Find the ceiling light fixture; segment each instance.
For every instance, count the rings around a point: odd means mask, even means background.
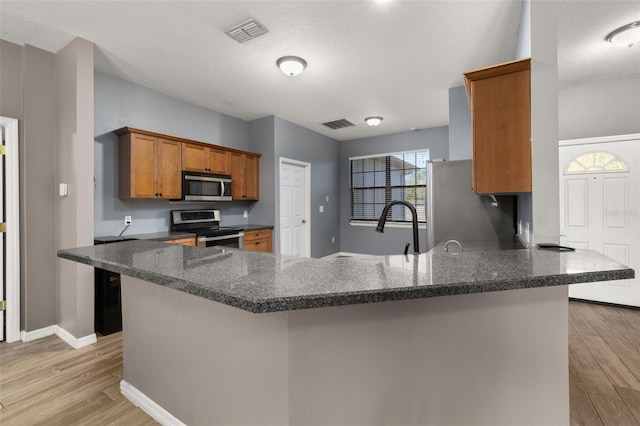
[[[640,42],[640,21],[634,22],[619,28],[610,33],[606,38],[607,41],[618,46],[629,47],[629,48],[636,44]]]
[[[375,116],[371,116],[373,117],[368,117],[364,120],[369,126],[374,127],[378,126],[383,120],[383,117]]]
[[[277,65],[284,74],[291,76],[295,76],[301,73],[307,66],[307,62],[303,59],[299,57],[293,56],[286,56],[278,59],[276,63]]]

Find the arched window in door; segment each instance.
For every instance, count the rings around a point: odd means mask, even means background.
[[[595,173],[628,172],[629,170],[627,166],[622,160],[612,153],[604,151],[592,151],[581,155],[568,162],[564,170],[564,174],[582,174]]]

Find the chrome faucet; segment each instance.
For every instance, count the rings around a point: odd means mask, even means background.
[[[412,216],[413,236],[414,254],[420,254],[419,248],[418,227],[417,212],[414,206],[410,203],[406,201],[402,200],[394,200],[385,205],[385,206],[380,217],[376,228],[376,232],[383,233],[387,215],[389,210],[392,206],[397,204],[401,204],[409,208],[411,212]],[[407,251],[407,247],[405,247],[405,255]]]

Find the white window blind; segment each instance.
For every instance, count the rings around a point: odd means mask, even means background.
[[[426,223],[426,166],[429,159],[429,150],[420,151],[385,154],[377,156],[350,158],[351,174],[351,210],[350,221],[355,222],[373,222],[378,220],[386,204],[393,200],[403,200],[413,204],[418,213],[418,222]],[[391,208],[387,217],[387,222],[412,222],[411,213],[405,206],[396,205]]]

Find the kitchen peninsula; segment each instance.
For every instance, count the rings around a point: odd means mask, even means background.
[[[58,256],[123,274],[123,394],[166,424],[354,425],[499,424],[569,424],[567,284],[633,278],[634,271],[593,251],[555,252],[534,249],[466,252],[457,255],[434,251],[422,255],[321,259],[296,258],[213,247],[199,248],[148,241],[131,241],[59,251]]]

